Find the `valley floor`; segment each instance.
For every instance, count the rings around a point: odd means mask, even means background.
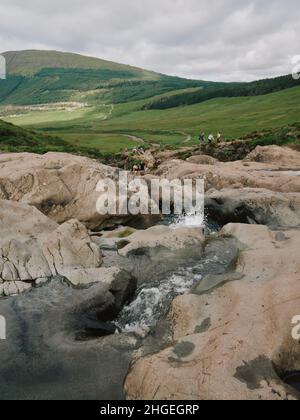
[[[89,149],[95,149],[104,154],[109,154],[136,147],[138,138],[145,145],[157,144],[163,147],[179,147],[197,144],[199,133],[203,131],[207,135],[222,130],[224,140],[237,139],[250,133],[273,129],[278,129],[299,122],[300,108],[300,86],[279,92],[255,97],[214,99],[200,104],[164,110],[141,110],[150,100],[144,100],[113,105],[109,104],[82,106],[61,104],[45,106],[39,109],[24,107],[18,107],[10,113],[9,108],[0,106],[0,118],[18,125],[61,137],[71,144]]]

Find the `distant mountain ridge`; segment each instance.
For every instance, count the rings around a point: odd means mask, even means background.
[[[7,80],[0,80],[0,104],[7,105],[30,105],[69,101],[86,102],[93,104],[106,103],[116,103],[142,99],[180,89],[199,87],[204,87],[210,83],[168,76],[139,68],[91,57],[82,56],[78,54],[53,51],[26,50],[24,51],[6,52],[2,54],[6,59],[7,65]]]
[[[101,70],[102,69],[118,71],[132,71],[139,75],[143,78],[156,79],[161,76],[157,73],[126,65],[113,62],[93,57],[85,56],[78,54],[65,52],[46,50],[25,50],[23,51],[10,51],[2,53],[6,60],[8,74],[13,75],[28,76],[32,76],[36,74],[41,70],[45,68],[75,68]]]
[[[0,105],[27,105],[50,104],[62,102],[79,102],[94,106],[106,104],[118,104],[147,99],[148,103],[142,109],[165,109],[196,104],[216,98],[255,96],[263,95],[294,87],[300,85],[300,81],[296,81],[290,76],[286,76],[249,83],[224,83],[185,79],[183,78],[164,75],[136,67],[72,53],[67,53],[56,51],[27,50],[6,52],[2,54],[5,58],[7,63],[7,80],[0,80]]]

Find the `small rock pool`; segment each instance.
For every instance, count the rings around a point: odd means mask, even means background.
[[[298,372],[287,373],[283,379],[284,382],[289,385],[293,388],[300,392],[300,371],[296,371]]]

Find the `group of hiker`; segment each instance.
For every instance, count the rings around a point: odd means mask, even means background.
[[[155,160],[154,164],[147,161],[146,156],[146,150],[141,146],[132,149],[130,153],[129,150],[126,150],[127,156],[125,162],[125,166],[124,164],[126,170],[130,170],[134,173],[142,173],[146,172],[155,164],[159,164],[159,162]],[[221,144],[223,141],[223,136],[221,130],[219,130],[216,139],[212,133],[209,134],[207,138],[205,132],[201,132],[199,135],[199,140],[200,144],[207,144],[212,145]],[[132,162],[131,157],[135,157],[135,162]]]
[[[136,155],[141,156],[145,154],[145,149],[142,147],[137,147],[139,148],[135,148],[132,150],[132,154],[133,153]]]
[[[214,136],[211,132],[208,136],[207,140],[208,144],[216,144],[216,141]],[[206,136],[204,132],[201,132],[199,136],[199,140],[202,144],[206,143]],[[220,130],[217,134],[217,144],[219,144],[223,142],[223,138],[222,133]]]

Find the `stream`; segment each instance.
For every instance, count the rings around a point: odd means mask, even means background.
[[[173,299],[180,294],[188,292],[195,284],[201,280],[202,275],[193,273],[193,268],[186,269],[180,269],[175,273],[163,280],[155,279],[149,283],[139,289],[135,298],[129,305],[123,308],[116,321],[116,325],[124,332],[132,332],[143,335],[146,335],[149,331],[166,313]]]
[[[180,268],[170,275],[165,278],[154,278],[138,288],[135,298],[131,303],[123,308],[116,321],[116,327],[125,332],[133,332],[142,335],[146,335],[156,324],[161,319],[166,315],[171,303],[176,296],[189,292],[193,287],[200,282],[202,278],[202,274],[207,272],[205,266],[215,261],[207,260],[196,262],[191,266]],[[217,223],[207,219],[205,221],[201,215],[188,215],[186,216],[174,216],[166,217],[162,223],[175,229],[180,227],[195,228],[202,228],[209,234],[218,231],[220,227]]]
[[[164,319],[173,299],[180,294],[189,292],[202,278],[206,273],[224,273],[232,261],[231,244],[216,242],[208,245],[202,259],[175,266],[167,272],[161,272],[155,265],[145,284],[141,282],[130,302],[126,304],[116,318],[110,321],[96,317],[97,312],[103,305],[104,296],[101,284],[94,284],[87,288],[74,289],[61,278],[54,278],[44,285],[21,295],[0,299],[0,312],[7,320],[7,340],[0,340],[0,399],[12,400],[45,399],[121,400],[125,398],[123,391],[123,383],[136,352],[143,348],[144,342],[155,329],[157,324]],[[177,220],[171,219],[165,222],[173,227],[203,224],[203,220],[188,217]],[[151,353],[159,350],[165,343],[162,338],[155,342],[147,341],[147,352]],[[160,334],[168,336],[168,326]],[[213,231],[215,226],[206,224],[206,228]],[[100,333],[86,334],[92,330]]]

